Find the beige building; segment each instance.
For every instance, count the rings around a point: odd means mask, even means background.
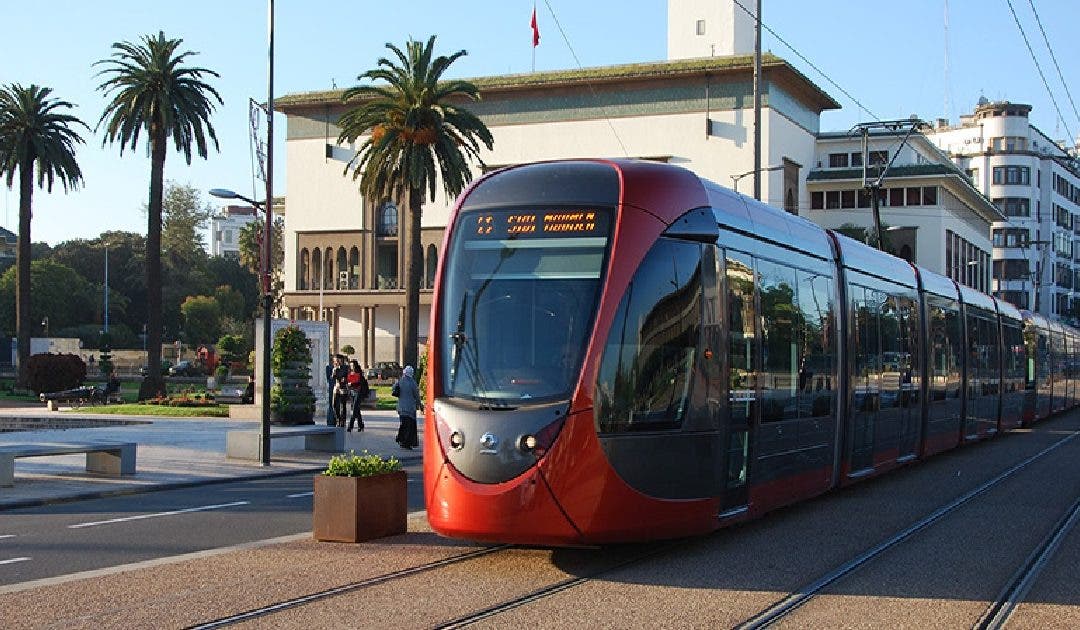
[[[752,56],[738,53],[746,38],[726,38],[725,30],[746,23],[735,6],[717,10],[715,2],[673,0],[669,5],[669,61],[470,79],[481,89],[482,101],[469,106],[494,133],[494,149],[483,153],[486,169],[541,160],[580,157],[627,157],[663,161],[683,166],[708,179],[749,192],[753,160]],[[287,115],[286,171],[287,205],[284,308],[292,319],[329,319],[333,348],[351,344],[362,364],[401,359],[401,325],[404,303],[398,199],[363,199],[354,180],[343,172],[356,147],[339,144],[337,121],[345,111],[339,91],[292,94],[276,100],[276,108]],[[783,59],[767,54],[763,64],[762,125],[762,200],[798,213],[809,165],[815,160],[820,113],[840,105]],[[426,342],[431,289],[453,200],[440,197],[424,204],[421,237],[425,260],[420,323],[421,344]]]

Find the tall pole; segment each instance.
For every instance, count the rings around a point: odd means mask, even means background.
[[[268,91],[266,108],[267,122],[265,221],[262,258],[263,294],[263,348],[262,383],[262,408],[260,460],[263,466],[270,466],[270,412],[271,346],[272,342],[271,325],[272,294],[271,263],[273,224],[273,127],[274,93],[273,83],[274,75],[274,0],[268,0]]]
[[[103,316],[104,332],[108,334],[109,320],[109,313],[108,294],[109,290],[108,283],[108,250],[107,246],[104,250],[104,312]]]
[[[762,71],[761,66],[761,18],[762,4],[761,0],[757,0],[755,19],[755,41],[753,83],[754,126],[753,143],[754,160],[753,169],[753,195],[756,200],[761,200],[761,78]]]

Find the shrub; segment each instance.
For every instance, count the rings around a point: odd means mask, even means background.
[[[46,353],[31,356],[27,364],[29,383],[29,387],[37,394],[44,392],[57,392],[77,387],[85,380],[87,371],[85,362],[78,356],[71,354],[57,354]]]
[[[346,344],[339,349],[341,353],[349,356],[354,355],[356,352],[354,347],[350,345]]]
[[[337,476],[360,477],[373,476],[393,472],[401,469],[401,463],[395,458],[385,459],[377,454],[372,454],[365,450],[358,457],[353,450],[348,456],[343,454],[334,456],[329,460],[327,469],[321,474],[325,476]]]

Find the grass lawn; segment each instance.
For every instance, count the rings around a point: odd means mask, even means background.
[[[148,415],[178,417],[229,417],[228,406],[223,404],[199,407],[176,407],[164,405],[157,405],[130,403],[129,404],[107,405],[92,405],[69,410],[76,412],[124,415]]]

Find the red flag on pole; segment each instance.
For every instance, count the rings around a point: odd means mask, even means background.
[[[532,38],[533,46],[536,47],[540,42],[540,33],[538,27],[536,15],[536,9],[534,5],[530,24],[532,29]]]

